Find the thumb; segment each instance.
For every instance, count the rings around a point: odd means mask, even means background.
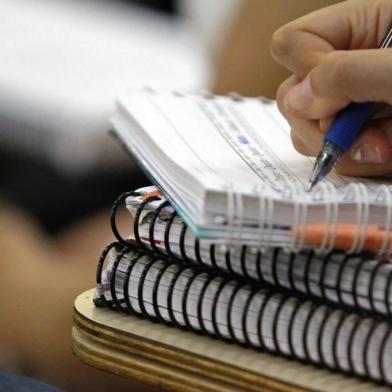
[[[286,110],[293,115],[300,118],[315,119],[321,119],[332,116],[350,102],[364,102],[371,101],[392,104],[392,79],[389,73],[392,68],[392,49],[382,49],[361,50],[349,51],[335,51],[325,56],[324,60],[317,66],[299,83],[289,91],[284,99],[284,105]]]

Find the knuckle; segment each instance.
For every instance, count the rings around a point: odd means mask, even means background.
[[[335,168],[336,172],[340,175],[356,177],[379,177],[387,175],[391,173],[391,161],[384,164],[374,163],[365,163],[359,164],[355,162],[346,161],[342,161],[337,164]]]
[[[332,82],[341,84],[346,82],[348,77],[350,74],[350,67],[349,58],[344,51],[333,51],[327,55],[323,65],[324,70],[326,75],[330,75],[328,79]]]
[[[358,164],[352,163],[340,162],[335,166],[335,170],[337,174],[344,176],[353,176],[351,177],[360,176],[367,176],[370,174],[366,172],[366,170],[363,172]]]
[[[278,108],[283,115],[284,115],[285,111],[284,104],[283,105],[285,94],[286,96],[286,90],[283,84],[281,84],[277,90],[276,99],[278,107]]]
[[[334,170],[335,168],[336,173],[340,175],[350,175],[352,174],[352,170],[350,170],[350,166],[341,162],[340,162],[336,164]]]
[[[276,95],[276,99],[278,107],[280,111],[286,118],[288,117],[286,111],[286,109],[284,103],[284,99],[287,94],[290,90],[297,82],[295,77],[291,76],[282,83],[280,85],[278,88]]]
[[[308,152],[308,150],[303,142],[300,138],[295,130],[295,129],[292,128],[290,133],[292,144],[296,151],[302,155],[309,155]]]
[[[281,27],[273,33],[270,46],[270,50],[273,57],[278,61],[285,58],[289,54],[292,47],[291,42],[293,38],[293,29],[290,24]]]

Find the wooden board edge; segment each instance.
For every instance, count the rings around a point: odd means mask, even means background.
[[[221,391],[222,389],[230,391],[231,389],[224,385],[205,381],[201,384],[199,376],[183,373],[176,374],[175,370],[165,366],[160,363],[156,363],[140,356],[122,352],[103,345],[89,338],[82,334],[74,327],[72,333],[72,350],[75,356],[79,358],[82,362],[95,368],[123,377],[136,380],[140,382],[169,390],[176,391],[193,392],[200,391],[201,388],[206,391],[211,392]]]
[[[279,392],[306,392],[306,389],[265,376],[222,363],[197,355],[191,354],[183,350],[162,344],[157,346],[156,342],[151,341],[146,338],[128,333],[124,333],[102,325],[85,317],[75,308],[74,315],[75,346],[74,351],[75,355],[85,362],[89,360],[91,365],[98,367],[94,356],[102,356],[102,347],[106,348],[106,354],[110,354],[112,360],[116,361],[116,353],[125,353],[130,359],[125,368],[120,370],[125,377],[132,377],[144,382],[136,373],[140,372],[145,375],[141,370],[140,366],[152,366],[165,373],[164,378],[173,376],[176,381],[164,387],[176,390],[176,384],[180,385],[180,391],[190,387],[189,383],[183,384],[181,374],[192,375],[198,383],[200,391],[201,383],[209,373],[214,376],[204,390],[243,390]],[[106,363],[106,359],[100,358],[100,366],[105,366],[105,370],[114,373],[113,362]],[[161,376],[158,380],[147,383],[163,386]],[[211,389],[215,384],[219,385],[218,389]],[[94,352],[92,357],[86,352]]]

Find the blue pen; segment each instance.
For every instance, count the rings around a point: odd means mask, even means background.
[[[349,150],[350,147],[358,135],[365,122],[369,118],[374,106],[374,102],[367,102],[365,103],[351,103],[338,114],[324,138],[324,142],[321,150],[316,160],[308,185],[308,191],[311,191],[315,185],[325,177],[332,169],[343,153]],[[392,46],[392,25],[387,34],[380,44],[379,48],[387,48]]]

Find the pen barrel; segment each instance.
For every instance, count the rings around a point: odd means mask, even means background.
[[[351,103],[337,115],[331,127],[325,136],[323,141],[328,141],[333,143],[340,147],[345,152],[349,149],[360,132],[365,122],[369,117],[374,106],[374,102],[368,102],[364,103]]]

